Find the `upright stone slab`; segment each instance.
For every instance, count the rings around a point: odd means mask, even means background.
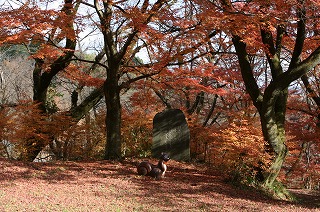
[[[162,112],[156,114],[153,120],[153,133],[152,156],[158,158],[161,154],[162,151],[168,153],[171,159],[179,161],[190,161],[190,132],[184,115],[182,111],[178,109],[167,109]]]

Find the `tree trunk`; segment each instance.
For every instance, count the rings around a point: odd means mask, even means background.
[[[39,108],[44,116],[46,113],[46,107],[47,91],[47,87],[43,87],[42,68],[44,61],[40,59],[36,59],[35,62],[35,66],[33,72],[33,101],[37,103],[39,103]],[[47,144],[45,141],[33,138],[33,139],[26,140],[24,145],[23,146],[23,150],[19,156],[19,160],[27,161],[32,162]]]
[[[107,138],[105,155],[105,159],[110,160],[121,160],[121,146],[122,142],[121,137],[121,113],[120,96],[120,92],[118,84],[118,79],[116,75],[118,70],[108,70],[108,76],[104,86],[104,91],[106,102],[107,111],[106,124],[106,130]]]
[[[41,111],[46,111],[46,106],[47,92],[47,88],[49,87],[44,87],[43,84],[43,80],[42,76],[43,68],[44,61],[41,59],[35,59],[35,66],[33,72],[33,101],[40,103],[40,107]]]
[[[238,36],[234,36],[233,41],[236,49],[242,76],[246,86],[246,88],[252,100],[260,115],[261,126],[264,138],[267,143],[266,151],[274,157],[270,165],[264,174],[264,178],[262,183],[263,187],[272,190],[273,185],[281,169],[287,153],[287,149],[285,143],[285,129],[284,125],[285,121],[286,106],[287,100],[287,87],[283,88],[277,84],[279,83],[271,82],[266,89],[263,95],[260,91],[253,75],[253,71],[250,65],[249,59],[246,50],[246,44]],[[282,72],[281,70],[274,70],[274,77],[278,74]]]
[[[285,144],[285,137],[284,130],[283,126],[280,126],[274,123],[266,122],[262,121],[261,123],[264,134],[266,134],[265,137],[267,136],[267,141],[271,148],[267,148],[267,150],[272,156],[272,162],[270,166],[265,172],[264,175],[264,180],[263,185],[265,188],[272,189],[274,183],[280,171],[285,160],[286,156],[288,152],[287,148]]]
[[[287,88],[282,90],[275,87],[278,87],[271,82],[267,88],[264,93],[262,106],[260,110],[260,114],[261,124],[262,130],[264,137],[268,144],[267,150],[273,158],[272,162],[269,168],[265,171],[263,186],[267,188],[272,189],[273,183],[275,182],[284,162],[288,151],[286,146],[285,123],[285,119],[287,100],[288,90]]]

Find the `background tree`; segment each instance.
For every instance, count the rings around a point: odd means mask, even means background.
[[[42,50],[35,53],[31,52],[35,61],[35,67],[33,73],[33,100],[40,103],[40,107],[44,114],[55,108],[50,108],[48,103],[47,98],[48,89],[54,76],[68,66],[70,62],[70,59],[73,55],[75,48],[76,44],[75,39],[75,33],[73,27],[73,22],[75,15],[73,9],[72,0],[65,0],[64,5],[61,11],[56,20],[64,20],[66,24],[65,27],[61,28],[61,34],[55,35],[57,29],[59,28],[54,26],[51,33],[48,34],[48,42],[52,42],[54,43],[61,39],[66,38],[64,49],[59,49],[64,51],[62,54],[58,54],[59,50],[46,45],[43,41],[47,37],[40,37],[39,41],[33,38],[31,41],[37,45],[40,45],[40,49],[43,48]],[[33,140],[33,138],[30,143],[26,143],[26,151],[21,156],[21,160],[33,161],[41,150],[49,143],[44,140],[38,139]],[[48,55],[45,55],[46,50],[47,54],[52,51],[50,56],[53,61],[49,66],[50,66],[49,70],[45,70],[45,59],[48,59]],[[57,55],[62,55],[57,58],[54,57]],[[55,55],[52,55],[54,53],[55,51]]]
[[[136,3],[103,1],[104,2],[95,1],[94,7],[98,16],[101,25],[99,26],[103,36],[104,48],[107,59],[106,71],[107,75],[104,85],[104,92],[106,101],[107,115],[106,121],[107,133],[106,159],[121,159],[121,112],[120,93],[122,89],[127,88],[132,83],[142,79],[148,78],[152,80],[152,76],[158,75],[160,72],[165,75],[171,73],[167,67],[173,65],[179,56],[186,55],[196,50],[197,46],[201,46],[203,42],[201,39],[207,39],[208,36],[199,35],[196,30],[200,24],[195,21],[178,24],[178,21],[184,13],[184,5],[182,1],[178,8],[173,6],[175,2],[159,0],[153,3],[150,1],[136,1]],[[148,60],[147,64],[142,64],[132,59],[142,50],[146,50],[148,54]],[[200,42],[197,44],[191,40],[198,35]],[[183,50],[178,47],[182,44],[185,45]],[[180,73],[176,69],[175,72]]]
[[[28,52],[35,61],[33,73],[33,101],[42,103],[40,105],[44,117],[57,112],[57,107],[52,99],[48,99],[48,90],[59,73],[63,72],[70,65],[76,45],[76,35],[82,30],[74,28],[77,10],[79,6],[79,2],[67,0],[62,3],[61,9],[49,9],[41,6],[41,2],[25,3],[21,2],[21,5],[16,5],[15,3],[2,5],[2,13],[5,17],[4,22],[6,30],[3,35],[4,43],[14,44],[18,43],[23,44],[27,47]],[[94,90],[79,104],[74,105],[70,111],[71,116],[79,120],[103,97],[102,90],[98,88]],[[20,159],[32,161],[47,144],[55,141],[52,135],[49,140],[41,140],[33,139],[29,143],[25,143],[25,150]],[[15,19],[16,23],[7,23],[7,19]],[[28,18],[25,14],[33,14],[37,15]],[[16,25],[21,26],[20,28],[16,28]]]

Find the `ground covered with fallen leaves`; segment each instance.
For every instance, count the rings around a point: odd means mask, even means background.
[[[168,171],[165,178],[161,182],[148,177],[136,175],[137,160],[132,159],[121,162],[98,161],[92,162],[63,162],[41,163],[25,163],[0,159],[0,212],[13,211],[100,211],[287,211],[320,211],[320,193],[303,190],[291,190],[301,201],[296,203],[274,200],[252,189],[237,187],[225,181],[224,177],[202,165],[197,164],[181,163],[170,161],[168,165]]]

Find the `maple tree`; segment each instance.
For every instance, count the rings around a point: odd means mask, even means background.
[[[65,45],[63,49],[57,49],[52,47],[51,45],[45,45],[45,43],[41,41],[44,37],[40,37],[40,41],[34,39],[31,41],[37,44],[35,45],[40,45],[40,50],[33,54],[32,55],[35,60],[35,67],[33,71],[33,100],[40,103],[41,108],[44,113],[51,109],[47,106],[47,95],[48,89],[54,76],[58,73],[66,68],[70,63],[70,59],[73,55],[74,50],[76,45],[75,38],[75,33],[73,27],[73,20],[75,15],[73,9],[72,0],[66,0],[63,7],[55,20],[63,20],[66,25],[59,25],[63,27],[57,37],[54,33],[58,30],[58,26],[54,26],[50,35],[49,33],[49,42],[55,42],[55,40],[66,38]],[[30,141],[30,144],[27,144],[27,152],[21,155],[23,160],[33,160],[38,154],[48,143],[39,141]],[[45,66],[46,60],[52,60],[49,65],[49,70],[45,70]],[[29,145],[33,147],[28,148]],[[59,52],[63,50],[63,52]]]
[[[28,2],[22,3],[15,8],[11,5],[9,0],[9,5],[3,4],[1,13],[3,14],[2,24],[6,26],[2,36],[2,43],[9,44],[25,44],[29,53],[35,62],[33,73],[33,101],[41,103],[39,106],[43,112],[43,115],[46,116],[56,112],[56,105],[48,99],[48,91],[53,81],[59,73],[63,72],[69,66],[73,57],[76,43],[76,36],[80,31],[74,28],[77,10],[79,7],[80,2],[76,1],[67,0],[62,3],[61,9],[43,9],[40,1],[38,6],[36,1],[32,3]],[[98,101],[102,99],[101,89],[97,88],[90,93],[80,104],[74,104],[70,111],[71,116],[78,120],[80,120]],[[29,144],[25,143],[26,147],[26,151],[21,155],[21,159],[32,161],[48,142],[38,141],[33,139]],[[15,22],[8,23],[8,20],[15,20]],[[29,13],[36,16],[29,17]],[[53,136],[50,142],[53,142]]]
[[[35,61],[33,73],[33,100],[40,103],[38,105],[45,116],[49,109],[47,103],[47,95],[48,89],[53,78],[58,72],[63,70],[70,62],[70,57],[72,57],[75,46],[74,38],[75,34],[72,26],[73,22],[71,16],[73,17],[72,11],[72,1],[68,1],[66,0],[61,11],[41,9],[35,2],[21,2],[21,5],[17,5],[13,2],[8,1],[8,5],[3,4],[1,14],[4,15],[1,24],[6,26],[2,36],[1,42],[8,44],[25,44],[28,48],[29,52]],[[33,138],[26,142],[24,150],[20,156],[22,160],[27,160],[31,161],[36,157],[43,147],[49,144],[42,139]],[[54,47],[56,41],[64,39],[66,37],[65,48],[58,48]],[[46,66],[51,59],[50,69],[46,69],[45,64]]]
[[[205,15],[209,16],[209,19],[204,19],[208,25],[215,29],[221,30],[228,34],[234,46],[239,63],[241,74],[247,90],[260,116],[262,131],[265,139],[268,143],[268,147],[273,155],[273,161],[266,171],[263,183],[264,187],[272,189],[286,156],[288,152],[286,145],[285,130],[285,118],[288,92],[288,88],[291,83],[298,79],[318,65],[320,61],[320,48],[317,39],[317,34],[309,33],[308,28],[316,26],[317,16],[315,10],[319,5],[313,1],[294,1],[290,2],[278,1],[271,2],[267,1],[206,1],[204,2],[199,2]],[[260,73],[250,58],[250,55],[256,55],[267,58],[268,64],[268,69],[271,73],[267,84],[261,83],[257,77],[256,73]]]

